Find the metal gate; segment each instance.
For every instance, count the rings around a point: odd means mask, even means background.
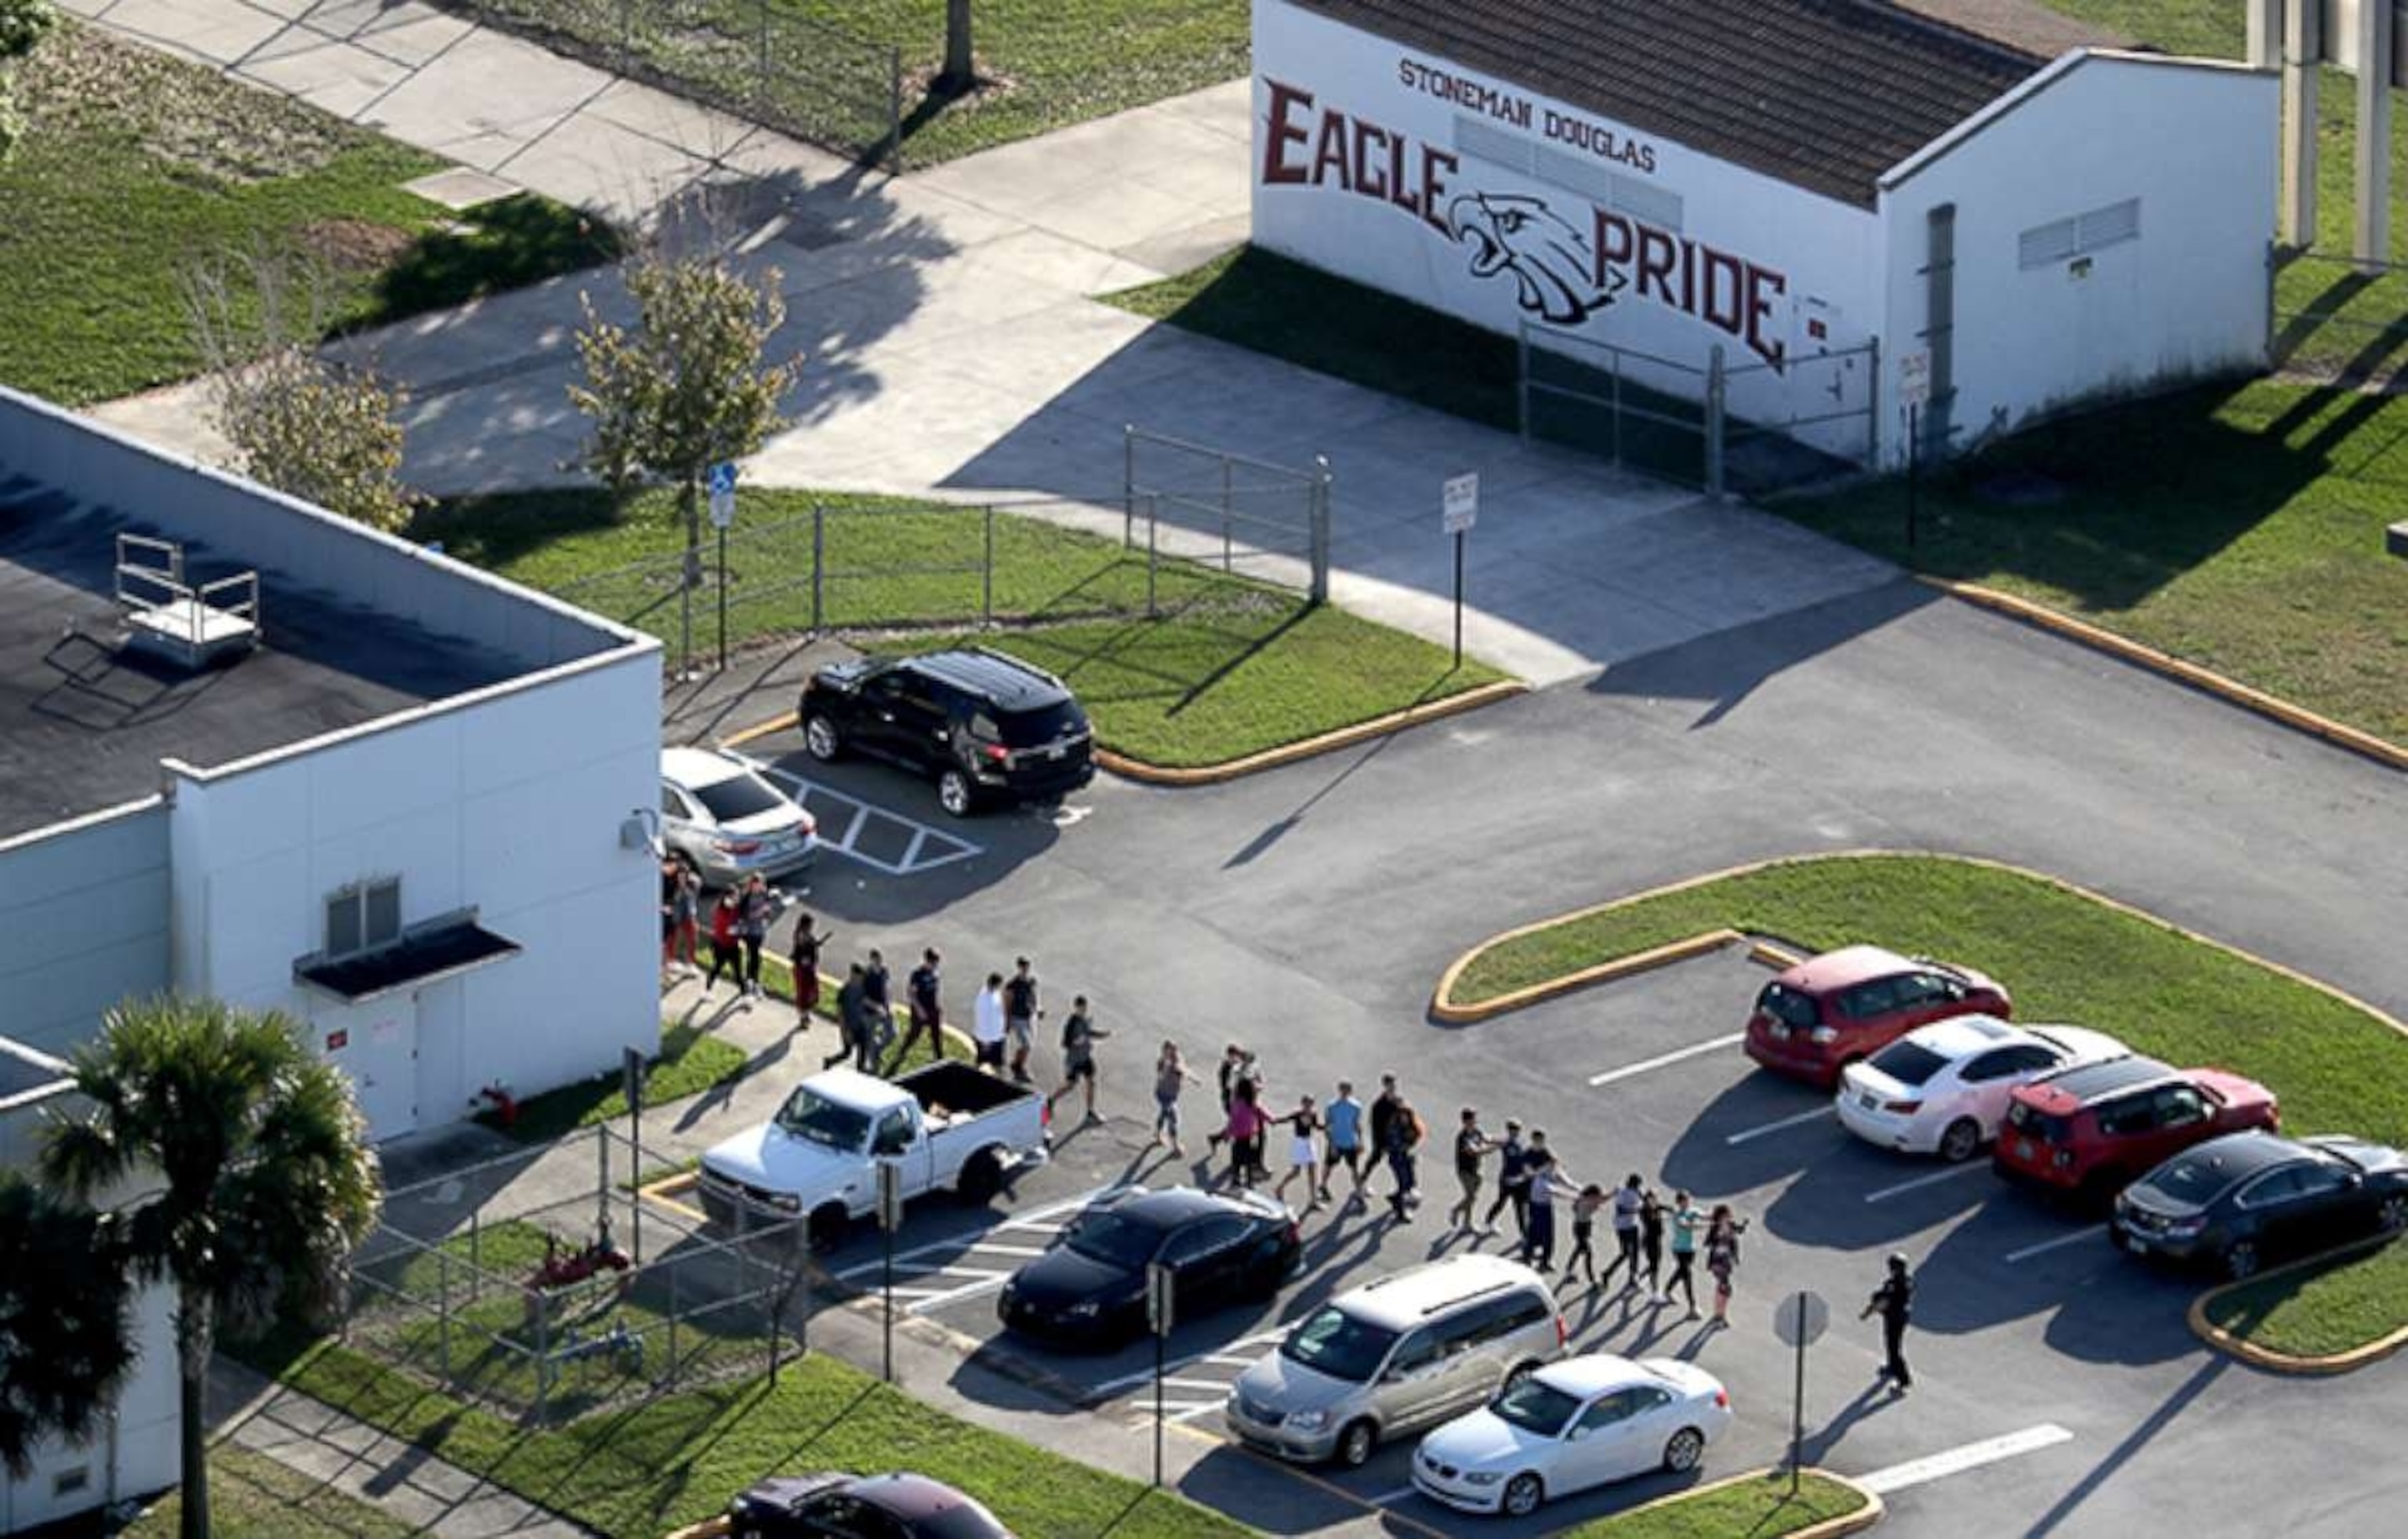
[[[1142,521],[1149,550],[1217,566],[1226,574],[1249,576],[1304,590],[1315,604],[1328,599],[1331,474],[1326,457],[1316,456],[1311,470],[1281,465],[1131,426],[1125,426],[1124,546],[1135,549]]]
[[[1525,322],[1519,335],[1519,414],[1522,437],[1567,445],[1653,476],[1701,488],[1710,485],[1709,375],[1694,366],[1636,349]]]
[[[1757,493],[1811,483],[1872,467],[1876,463],[1879,342],[1869,341],[1855,348],[1787,357],[1780,369],[1763,362],[1721,369],[1716,423],[1723,488],[1743,493]]]

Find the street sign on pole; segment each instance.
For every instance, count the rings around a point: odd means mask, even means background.
[[[1465,536],[1477,521],[1479,495],[1479,475],[1474,471],[1447,478],[1442,484],[1442,531],[1454,539],[1454,666],[1459,670],[1462,664],[1462,620],[1464,583]]]
[[[900,1165],[892,1161],[881,1161],[877,1166],[877,1215],[883,1244],[883,1326],[882,1375],[887,1382],[893,1382],[894,1276],[894,1236],[901,1225],[904,1203]]]
[[[1919,349],[1902,353],[1899,360],[1899,400],[1903,406],[1915,407],[1929,404],[1932,388],[1931,373],[1932,356],[1928,349]]]
[[[1781,1341],[1795,1347],[1796,1359],[1793,1407],[1793,1431],[1789,1464],[1792,1495],[1798,1490],[1802,1455],[1802,1422],[1806,1347],[1826,1332],[1829,1320],[1828,1304],[1822,1296],[1810,1290],[1800,1290],[1784,1297],[1776,1306],[1774,1319],[1775,1332]]]
[[[1160,1262],[1151,1262],[1146,1270],[1146,1304],[1148,1330],[1154,1340],[1154,1484],[1159,1489],[1164,1481],[1164,1442],[1166,1413],[1164,1391],[1166,1341],[1174,1325],[1175,1276],[1170,1267]]]
[[[1908,476],[1905,531],[1906,543],[1910,552],[1916,547],[1919,506],[1920,413],[1932,395],[1932,356],[1927,349],[1901,353],[1899,362],[1899,396],[1907,412]]]
[[[710,519],[716,528],[724,530],[734,523],[736,506],[737,466],[733,462],[723,462],[710,467],[708,484]]]

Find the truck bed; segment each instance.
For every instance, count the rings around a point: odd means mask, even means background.
[[[1035,1100],[1037,1092],[957,1061],[948,1060],[919,1068],[896,1082],[899,1088],[910,1090],[932,1124],[982,1116],[1021,1101]]]

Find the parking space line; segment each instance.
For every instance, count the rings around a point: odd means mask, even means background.
[[[1966,1445],[1854,1477],[1855,1483],[1884,1497],[1904,1489],[2070,1441],[2073,1433],[2052,1422]]]
[[[1721,1050],[1744,1041],[1744,1033],[1735,1033],[1697,1045],[1591,1076],[1586,1083],[1593,1089],[1705,1054]]]
[[[1185,1405],[1175,1414],[1168,1416],[1168,1419],[1174,1422],[1184,1423],[1225,1409],[1225,1402],[1216,1402]]]
[[[1374,1506],[1385,1506],[1391,1503],[1417,1494],[1417,1489],[1410,1485],[1363,1499]]]
[[[2027,1247],[2006,1254],[2003,1259],[2009,1264],[2019,1262],[2031,1257],[2086,1241],[2094,1241],[2107,1233],[2110,1226],[2104,1222],[2070,1233]]]
[[[1110,1398],[1118,1391],[1151,1380],[1154,1371],[1149,1368],[1117,1377],[1094,1387],[1093,1393],[1100,1398]],[[1226,1345],[1233,1347],[1263,1345],[1282,1340],[1287,1332],[1283,1330],[1249,1336]],[[1177,1373],[1215,1354],[1196,1353],[1165,1364],[1165,1373]]]
[[[1971,1174],[1980,1174],[1987,1171],[1986,1163],[1969,1161],[1902,1182],[1867,1194],[1863,1200],[1868,1204],[1880,1203],[1910,1191],[1935,1185]]]
[[[839,854],[890,876],[913,875],[982,853],[982,848],[959,836],[751,755],[735,752],[734,756],[760,774],[786,787],[800,802],[815,797],[840,805],[826,821],[832,822],[843,815],[841,807],[852,808],[841,835],[821,834],[821,848]],[[889,861],[861,849],[858,844],[876,819],[908,829],[910,838],[899,861]],[[939,853],[926,853],[933,846]]]
[[[900,859],[900,864],[907,869],[913,868],[927,838],[928,830],[922,827],[915,827],[909,844]]]
[[[1240,1357],[1218,1353],[1203,1355],[1198,1361],[1223,1366],[1249,1368],[1261,1360],[1259,1356],[1251,1358]]]
[[[1040,1247],[1007,1245],[996,1242],[982,1241],[968,1247],[970,1251],[1025,1258],[1038,1258],[1048,1254],[1047,1250]]]
[[[1727,1146],[1739,1146],[1773,1133],[1835,1115],[1835,1107],[1828,1104],[1811,1111],[1795,1115],[1763,1125],[1727,1136],[1726,1141]]]
[[[974,1280],[937,1293],[914,1303],[910,1312],[915,1315],[922,1314],[970,1298],[999,1290],[1009,1279],[1009,1274],[956,1267],[956,1274],[974,1275]]]
[[[1226,1392],[1231,1386],[1219,1381],[1192,1379],[1175,1376],[1166,1376],[1162,1381],[1167,1388],[1181,1389],[1213,1393]]]

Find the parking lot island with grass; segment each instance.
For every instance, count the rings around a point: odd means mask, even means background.
[[[1786,1471],[1756,1471],[1652,1502],[1559,1532],[1556,1539],[1832,1539],[1873,1526],[1883,1515],[1880,1500],[1856,1485],[1820,1471],[1802,1471],[1794,1491]]]

